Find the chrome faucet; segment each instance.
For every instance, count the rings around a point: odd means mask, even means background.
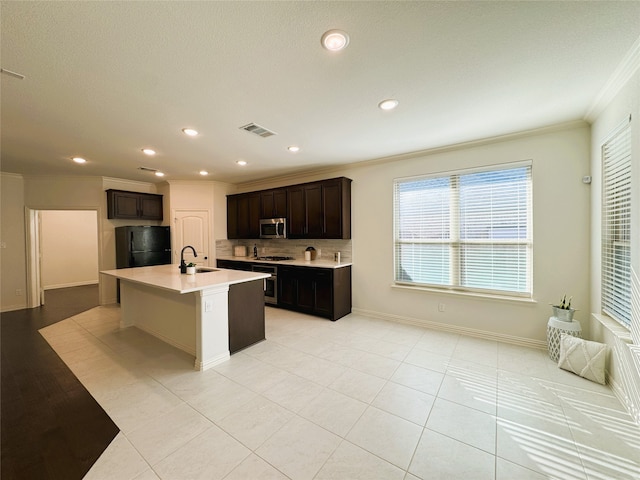
[[[185,249],[189,249],[189,248],[193,251],[194,257],[198,257],[195,248],[192,246],[188,245],[184,247],[183,247],[181,251],[180,271],[182,275],[186,273],[187,266],[184,260],[184,253]]]

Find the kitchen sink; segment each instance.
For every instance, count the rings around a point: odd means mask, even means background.
[[[219,271],[218,269],[206,267],[199,267],[197,268],[196,269],[196,273],[206,273]]]

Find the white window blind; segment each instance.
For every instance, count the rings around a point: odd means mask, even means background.
[[[630,125],[626,124],[609,139],[602,147],[603,171],[602,226],[602,311],[625,326],[630,327],[631,317],[631,261],[630,257],[631,249],[631,132]]]
[[[527,164],[465,173],[453,172],[445,175],[395,180],[394,187],[395,282],[399,284],[418,285],[451,289],[514,294],[514,295],[531,296],[531,255],[532,247],[531,224],[531,165]]]

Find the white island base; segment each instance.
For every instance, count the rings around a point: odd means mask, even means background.
[[[264,327],[262,282],[269,274],[218,269],[194,275],[181,275],[175,264],[104,271],[100,273],[120,279],[121,328],[134,326],[194,356],[196,370],[205,370],[230,358],[229,338],[229,297],[230,285],[255,282],[253,290],[255,298],[246,298],[246,302],[256,302],[262,310],[262,333]]]
[[[195,370],[203,370],[229,359],[228,328],[228,285],[217,286],[186,294],[175,293],[129,282],[121,282],[121,327],[134,326],[190,354],[195,356]]]

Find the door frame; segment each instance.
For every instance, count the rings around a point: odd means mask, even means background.
[[[27,290],[27,308],[34,308],[44,305],[44,291],[42,287],[41,270],[41,232],[40,211],[96,211],[96,226],[98,265],[98,271],[102,270],[102,244],[100,214],[101,209],[99,207],[77,208],[61,207],[57,208],[48,207],[44,208],[25,207],[26,243],[26,252],[27,274],[26,278]],[[99,273],[98,277],[99,303],[101,305],[103,296]]]

